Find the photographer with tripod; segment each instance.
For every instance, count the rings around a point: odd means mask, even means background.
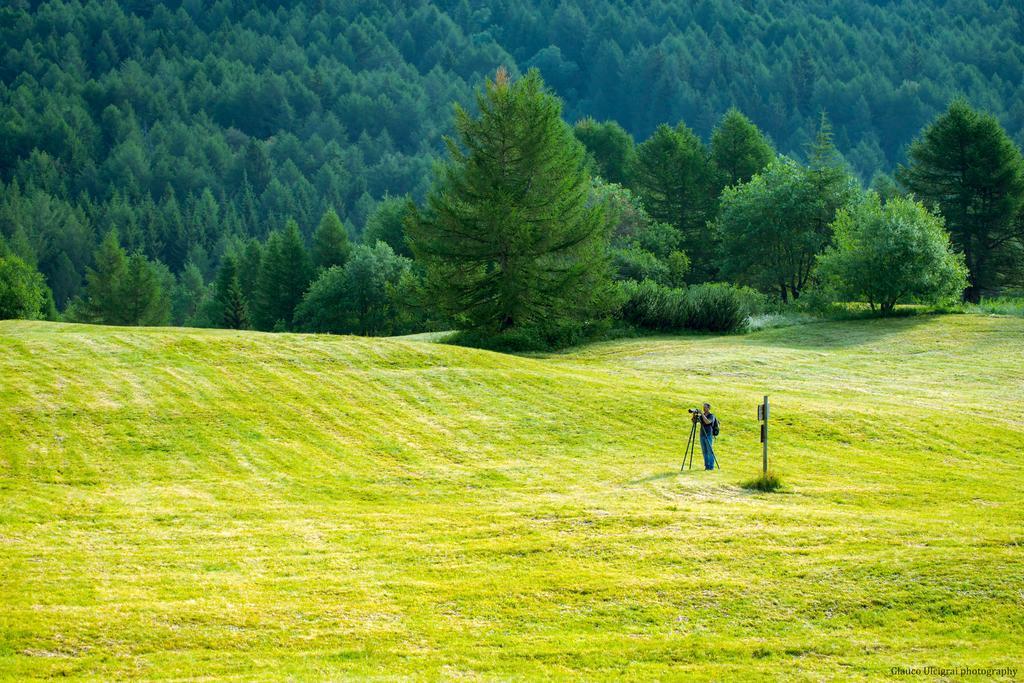
[[[703,410],[689,409],[693,426],[691,433],[689,447],[692,463],[692,442],[697,425],[700,424],[700,444],[704,461],[705,470],[713,470],[717,463],[713,448],[713,441],[718,431],[717,419],[710,409],[710,404],[705,402],[703,406]]]

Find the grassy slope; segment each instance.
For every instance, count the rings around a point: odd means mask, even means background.
[[[801,326],[740,337],[651,339],[603,344],[547,359],[520,358],[417,342],[186,330],[147,330],[13,322],[0,322],[0,675],[323,677],[352,675],[665,677],[854,679],[883,677],[895,665],[1020,665],[1024,642],[1024,368],[1024,319],[950,316]],[[709,396],[723,421],[719,472],[676,472],[687,430],[682,410]],[[737,487],[760,467],[754,406],[765,391],[772,394],[776,463],[790,487],[786,494],[754,494]]]

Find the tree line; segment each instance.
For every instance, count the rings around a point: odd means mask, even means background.
[[[995,118],[958,99],[920,133],[894,178],[879,177],[866,192],[834,145],[831,124],[823,113],[804,162],[777,153],[763,132],[737,109],[723,115],[707,144],[683,123],[660,126],[638,146],[618,123],[585,119],[570,127],[562,118],[562,104],[535,70],[517,80],[503,69],[478,92],[474,109],[457,106],[446,161],[439,166],[425,202],[396,198],[380,203],[368,218],[363,240],[354,244],[336,211],[326,210],[308,241],[292,219],[263,239],[231,239],[212,279],[191,259],[179,276],[138,249],[129,254],[115,230],[109,231],[88,265],[83,293],[69,301],[66,319],[119,324],[182,324],[261,329],[382,334],[455,326],[471,341],[515,347],[557,346],[594,335],[616,321],[654,329],[734,329],[770,296],[785,304],[813,291],[815,297],[857,299],[886,313],[902,302],[936,302],[1020,285],[1024,271],[1024,158]],[[5,240],[0,245],[12,292],[22,292],[21,317],[55,312],[50,289]],[[9,195],[29,204],[15,184]]]
[[[563,118],[617,121],[634,140],[648,140],[663,122],[685,121],[695,136],[707,141],[722,115],[733,107],[745,112],[779,151],[801,160],[817,132],[819,110],[829,110],[836,147],[865,183],[878,171],[893,171],[916,131],[960,93],[995,116],[1019,145],[1024,124],[1024,54],[1021,11],[1011,0],[984,0],[817,3],[762,0],[704,0],[700,3],[551,1],[486,3],[319,0],[284,4],[234,0],[211,3],[141,0],[97,2],[14,0],[0,8],[0,231],[10,248],[43,274],[60,312],[81,293],[96,249],[112,228],[129,255],[137,251],[181,277],[190,262],[211,282],[224,256],[238,239],[262,241],[293,219],[307,244],[321,217],[333,208],[354,241],[360,241],[370,215],[385,198],[409,196],[421,203],[431,187],[431,165],[452,132],[451,103],[472,104],[475,85],[503,63],[514,79],[535,66],[564,103]],[[621,183],[623,178],[610,168],[604,178]],[[706,268],[695,255],[694,273]]]

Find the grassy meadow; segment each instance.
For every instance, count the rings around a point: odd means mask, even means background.
[[[664,337],[608,342],[546,357],[518,357],[415,340],[0,322],[0,678],[208,678],[247,680],[378,678],[451,679],[873,680],[889,678],[894,666],[1024,667],[1024,318],[971,315],[924,316],[798,325],[737,336]],[[684,410],[706,398],[721,419],[720,472],[678,471],[689,424]],[[756,404],[771,394],[773,463],[786,485],[780,494],[755,493],[741,487],[760,467]]]

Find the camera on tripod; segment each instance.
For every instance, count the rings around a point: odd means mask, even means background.
[[[692,408],[687,410],[689,411],[688,412],[692,414],[700,414],[702,411],[700,409],[696,409]]]

